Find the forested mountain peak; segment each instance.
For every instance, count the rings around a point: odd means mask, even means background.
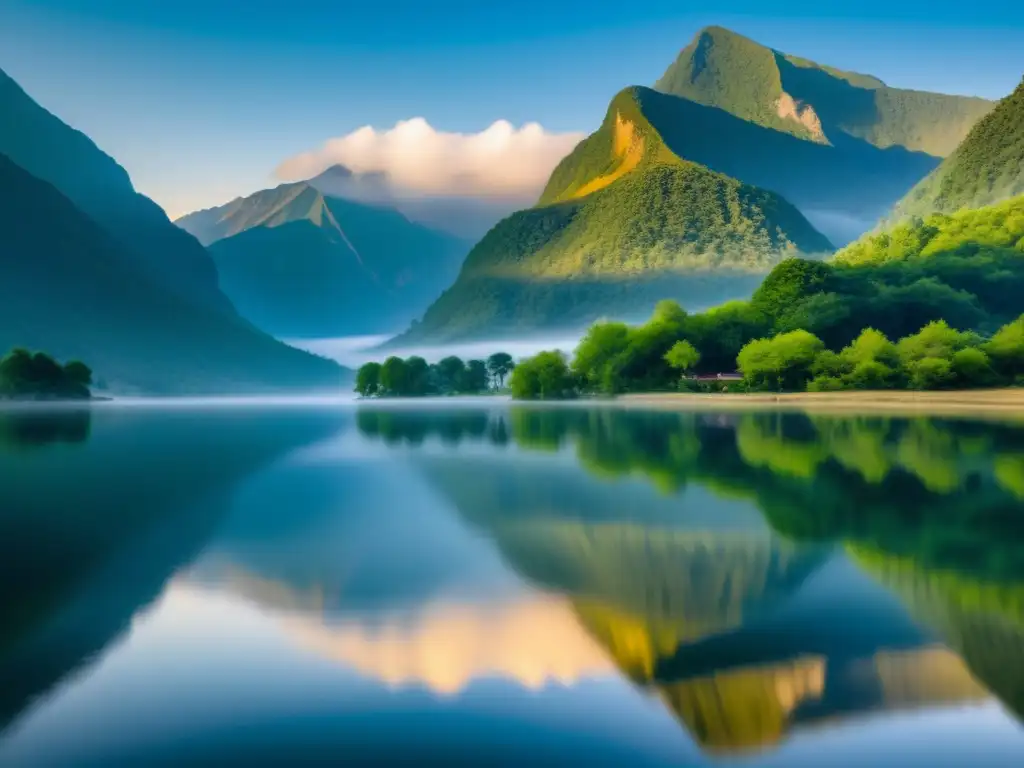
[[[700,31],[655,84],[655,89],[723,109],[749,121],[818,143],[832,143],[844,136],[856,137],[881,148],[896,146],[941,157],[950,154],[974,123],[992,108],[992,102],[982,99],[892,88],[874,76],[840,70],[773,49],[727,29],[713,26]]]

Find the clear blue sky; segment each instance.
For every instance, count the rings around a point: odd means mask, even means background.
[[[279,161],[366,124],[386,129],[398,120],[422,115],[437,129],[475,133],[499,118],[518,124],[535,120],[551,131],[589,131],[600,121],[610,97],[625,84],[652,84],[699,28],[710,23],[725,25],[771,46],[835,66],[875,74],[891,85],[997,98],[1014,89],[1024,71],[1024,3],[902,0],[715,2],[716,13],[697,12],[680,0],[516,0],[512,2],[445,0],[296,0],[152,0],[1,0],[0,5],[0,65],[46,107],[91,136],[127,168],[140,189],[177,214],[273,184],[271,173]]]

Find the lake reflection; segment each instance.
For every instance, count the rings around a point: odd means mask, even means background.
[[[0,765],[76,765],[377,763],[715,765],[1020,765],[1024,756],[1024,427],[954,420],[632,412],[610,408],[524,408],[486,402],[478,406],[148,408],[0,412],[0,587],[5,622],[0,644]]]

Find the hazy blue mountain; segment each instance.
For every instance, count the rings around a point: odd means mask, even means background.
[[[174,226],[162,209],[149,199],[136,192],[126,171],[84,134],[69,126],[35,102],[16,82],[0,70],[0,113],[5,117],[0,123],[0,152],[34,176],[53,185],[77,207],[106,229],[121,245],[127,258],[142,268],[157,282],[190,301],[233,314],[231,304],[218,289],[216,269],[208,254],[195,239]]]
[[[218,208],[196,212],[180,219],[177,224],[208,244],[220,274],[222,287],[244,316],[265,330],[278,336],[310,338],[388,332],[401,327],[420,314],[453,280],[468,246],[464,241],[412,222],[395,209],[327,196],[310,184],[302,182],[261,191]]]
[[[158,281],[136,261],[136,254],[79,209],[57,189],[0,155],[0,276],[0,350],[18,345],[47,351],[60,359],[79,358],[91,365],[99,382],[114,391],[156,393],[223,393],[341,387],[344,371],[335,364],[284,345],[222,308],[190,302]]]

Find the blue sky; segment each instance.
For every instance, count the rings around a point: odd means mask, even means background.
[[[0,65],[42,104],[89,135],[128,169],[138,187],[175,215],[274,184],[273,170],[283,160],[368,124],[385,130],[404,118],[423,117],[437,130],[474,133],[502,118],[517,126],[534,120],[553,132],[590,131],[599,123],[610,97],[624,85],[653,83],[699,28],[712,22],[725,25],[774,47],[839,67],[876,74],[891,85],[999,98],[1014,88],[1024,72],[1024,3],[996,2],[975,3],[904,0],[843,2],[716,2],[716,13],[696,12],[679,0],[587,0],[518,0],[514,3],[392,0],[388,2],[219,0],[158,2],[132,0],[4,0],[0,9]]]

